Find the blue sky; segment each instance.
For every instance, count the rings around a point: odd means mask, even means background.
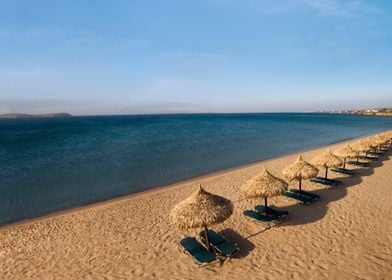
[[[78,114],[172,113],[179,112],[256,112],[334,110],[353,108],[392,106],[392,1],[338,0],[188,0],[168,1],[58,0],[0,0],[0,113],[20,112],[39,113],[62,111]]]

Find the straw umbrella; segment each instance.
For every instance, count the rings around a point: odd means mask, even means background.
[[[241,192],[244,197],[248,199],[251,198],[264,198],[266,213],[267,214],[268,205],[267,200],[269,198],[280,195],[287,191],[288,185],[285,181],[273,175],[267,171],[265,167],[263,167],[261,173],[255,177],[247,181],[245,185],[241,188]]]
[[[299,188],[300,194],[302,190],[301,187],[302,183],[302,179],[309,179],[313,178],[318,175],[319,169],[304,160],[303,159],[301,155],[299,155],[296,161],[291,164],[284,169],[282,173],[283,173],[284,177],[291,181],[295,180],[299,181]]]
[[[387,141],[388,144],[391,145],[392,145],[392,130],[388,131],[385,131],[387,132],[383,133],[384,136]]]
[[[335,151],[334,154],[340,158],[344,159],[343,160],[343,167],[341,168],[345,169],[346,161],[347,158],[354,158],[358,156],[358,152],[354,151],[350,146],[349,144],[348,144],[343,147]]]
[[[368,153],[377,148],[378,144],[377,143],[374,139],[373,137],[367,137],[369,138],[365,138],[362,142],[369,147],[368,151],[365,152],[365,157],[369,156],[368,155]]]
[[[388,139],[383,135],[382,134],[379,134],[375,135],[372,139],[372,140],[376,146],[375,150],[377,150],[377,147],[380,151],[382,148],[382,146],[386,145],[388,143]]]
[[[336,156],[332,153],[331,153],[330,149],[327,149],[326,151],[318,156],[315,157],[311,162],[317,166],[324,167],[325,169],[325,179],[327,179],[328,172],[328,168],[334,167],[333,168],[340,166],[343,162]]]
[[[199,189],[189,197],[175,206],[170,214],[170,219],[174,225],[181,229],[200,228],[204,228],[207,248],[210,249],[208,237],[208,227],[222,222],[229,218],[233,212],[233,205],[231,201],[223,197],[215,195],[205,191],[200,184]]]
[[[383,134],[387,135],[385,136],[389,138],[389,141],[392,141],[392,130],[388,130],[390,131],[387,131]]]
[[[357,158],[357,162],[359,162],[359,155],[362,151],[363,152],[367,154],[368,151],[369,153],[370,147],[365,141],[360,140],[351,145],[351,148],[358,153]]]
[[[379,134],[386,140],[386,141],[385,145],[388,146],[389,144],[389,147],[392,143],[392,130],[388,130],[390,131],[386,131]]]
[[[386,144],[389,145],[387,144],[391,145],[392,143],[392,130],[388,130],[390,131],[386,131],[382,133],[382,135],[386,140]]]

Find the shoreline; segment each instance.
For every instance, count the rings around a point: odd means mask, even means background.
[[[262,200],[244,200],[239,189],[245,182],[259,173],[263,165],[275,176],[282,178],[282,170],[296,159],[298,152],[242,166],[208,175],[81,207],[75,208],[0,228],[0,279],[44,279],[48,278],[81,279],[231,279],[245,274],[250,279],[389,279],[392,275],[392,237],[389,233],[392,226],[392,220],[388,218],[392,211],[391,194],[392,148],[376,161],[371,161],[366,169],[350,165],[349,169],[355,170],[356,176],[348,176],[331,172],[328,178],[340,180],[342,184],[331,188],[305,180],[302,185],[303,189],[320,196],[320,200],[310,205],[303,205],[285,196],[269,198],[269,206],[289,212],[289,216],[276,227],[255,222],[245,217],[243,211],[253,209]],[[232,201],[235,209],[229,219],[211,227],[239,246],[240,250],[236,256],[202,268],[196,268],[190,256],[180,251],[179,243],[185,236],[199,236],[199,230],[179,230],[171,222],[170,213],[175,205],[187,198],[197,190],[199,182],[209,192],[222,196]],[[351,139],[301,152],[304,159],[309,161],[329,147],[332,151],[355,139]],[[290,182],[290,188],[298,188],[297,182]]]
[[[327,148],[331,146],[345,143],[374,135],[382,131],[376,133],[366,134],[356,137],[352,137],[339,141],[334,141],[330,143],[316,146],[310,148],[297,151],[251,162],[237,166],[190,177],[162,185],[154,186],[142,190],[119,196],[117,196],[101,200],[78,206],[74,206],[56,211],[36,217],[24,219],[2,225],[0,225],[0,230],[16,226],[34,223],[39,221],[48,219],[53,217],[62,216],[73,213],[93,208],[96,208],[113,204],[125,200],[154,193],[158,193],[170,189],[178,187],[182,185],[192,184],[198,181],[208,180],[221,175],[257,165],[267,162],[303,153],[309,152],[316,149]]]

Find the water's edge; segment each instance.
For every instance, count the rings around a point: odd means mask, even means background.
[[[326,147],[333,145],[340,144],[357,139],[373,135],[376,135],[373,133],[371,134],[364,134],[358,137],[349,137],[342,140],[330,142],[322,145],[318,145],[286,154],[279,154],[275,156],[265,158],[236,166],[202,174],[170,182],[163,185],[159,185],[148,187],[142,190],[138,190],[132,191],[126,194],[116,196],[108,197],[83,204],[76,204],[70,207],[63,208],[40,215],[34,216],[24,219],[17,220],[4,223],[0,223],[0,230],[19,225],[27,224],[52,217],[64,215],[86,209],[93,208],[109,204],[128,199],[132,197],[140,196],[154,193],[181,185],[186,184],[190,184],[198,180],[203,180],[230,172],[238,170],[268,161],[290,156]]]

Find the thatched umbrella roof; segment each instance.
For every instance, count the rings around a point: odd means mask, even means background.
[[[268,198],[280,195],[287,191],[289,185],[285,181],[275,176],[268,172],[264,166],[263,167],[261,173],[246,182],[246,184],[242,186],[241,191],[242,195],[246,198],[264,198],[265,212],[267,215],[269,211],[267,200]]]
[[[298,180],[314,178],[318,174],[319,170],[319,169],[304,160],[303,159],[301,155],[299,155],[296,161],[292,163],[284,169],[282,173],[285,177],[286,178],[291,181],[294,180]]]
[[[373,137],[368,137],[364,139],[363,138],[362,143],[363,143],[369,147],[370,149],[373,148],[377,147],[378,146],[377,142],[376,144]]]
[[[233,212],[233,205],[230,200],[220,196],[215,195],[205,191],[200,184],[199,190],[189,197],[175,206],[170,214],[170,218],[174,225],[181,229],[198,228],[205,227],[220,223],[230,217]]]
[[[386,143],[390,143],[392,140],[392,130],[388,130],[390,131],[386,131],[382,133],[382,136],[386,139]]]
[[[261,173],[256,176],[248,181],[241,189],[242,195],[246,198],[268,198],[280,195],[287,191],[288,184],[283,180],[275,176],[270,173],[263,167]]]
[[[340,158],[339,158],[333,154],[330,150],[331,149],[327,149],[325,152],[313,158],[312,163],[316,165],[316,166],[320,166],[326,168],[337,167],[343,164],[343,163]]]
[[[372,138],[373,143],[377,146],[383,145],[387,143],[390,140],[385,137],[385,136],[381,134],[378,134],[373,137]]]
[[[392,140],[392,130],[388,130],[390,131],[387,131],[383,133],[384,137],[388,140],[388,142]]]
[[[358,158],[359,154],[358,152],[353,149],[352,148],[349,144],[346,144],[345,146],[335,151],[334,154],[340,158],[344,159],[343,160],[343,164],[342,169],[345,170],[346,164],[346,159],[349,158]]]
[[[362,152],[367,152],[371,149],[369,145],[365,142],[361,140],[358,140],[360,141],[354,143],[354,144],[351,145],[351,148],[355,151],[359,153]]]
[[[345,145],[345,146],[335,151],[334,154],[339,157],[344,159],[347,158],[354,158],[358,156],[358,152],[357,152],[351,148],[352,147],[348,144]]]

